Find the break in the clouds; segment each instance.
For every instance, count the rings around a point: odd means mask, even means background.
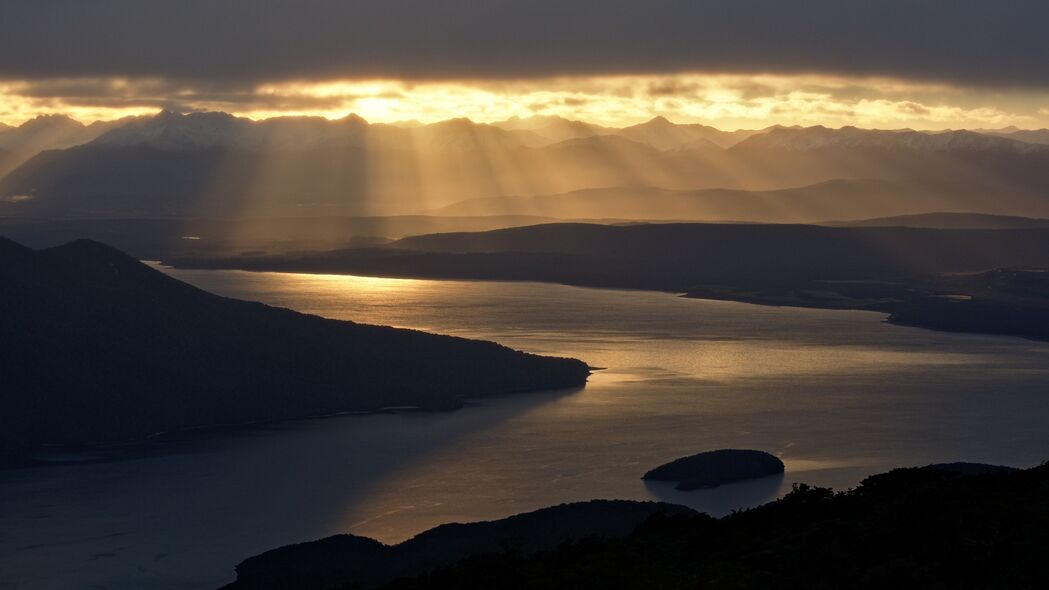
[[[512,79],[571,75],[662,74],[692,71],[735,73],[816,73],[866,77],[871,76],[972,85],[1049,87],[1048,3],[1040,0],[880,0],[876,2],[833,0],[359,0],[4,0],[0,52],[0,76],[7,79],[109,77],[262,82],[293,79]]]
[[[278,82],[245,86],[217,82],[189,84],[160,79],[91,79],[0,82],[0,122],[15,124],[40,114],[61,112],[86,121],[152,113],[159,109],[224,111],[257,119],[285,115],[312,115],[338,119],[353,112],[373,122],[419,121],[424,123],[465,116],[479,122],[494,122],[512,117],[557,116],[611,126],[631,125],[658,115],[680,122],[700,122],[726,128],[751,128],[777,124],[859,125],[864,127],[937,129],[966,127],[1045,126],[1049,119],[1043,94],[1021,91],[1004,96],[992,90],[960,90],[952,86],[881,79],[792,75],[685,75],[568,77],[503,81],[376,81]]]

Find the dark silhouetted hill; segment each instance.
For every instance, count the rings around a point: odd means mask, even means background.
[[[1049,584],[1049,571],[1042,567],[1042,556],[1049,545],[1049,504],[1044,495],[1049,485],[1049,468],[1045,466],[1018,472],[970,475],[928,468],[898,470],[868,478],[857,489],[842,493],[802,485],[779,501],[717,520],[700,516],[654,517],[625,538],[581,541],[529,556],[493,551],[423,575],[390,583],[388,590],[500,588],[599,589],[837,589],[928,588],[1007,589],[1037,588]]]
[[[1049,266],[1049,229],[1007,230],[945,230],[902,228],[837,228],[803,225],[714,224],[690,223],[641,224],[616,226],[565,223],[503,229],[486,232],[438,234],[405,238],[391,245],[396,248],[418,252],[453,254],[557,254],[594,263],[593,272],[607,271],[608,281],[624,286],[644,287],[649,281],[677,289],[686,288],[690,283],[732,279],[769,277],[838,279],[861,278],[890,274],[980,271],[1006,266]]]
[[[958,473],[965,475],[983,475],[996,473],[1017,471],[1017,468],[1008,466],[966,462],[953,462],[951,463],[941,463],[928,465],[929,467],[940,470]]]
[[[13,451],[45,444],[77,444],[132,439],[163,431],[324,415],[353,410],[373,410],[387,406],[456,407],[461,397],[582,386],[589,371],[581,361],[533,356],[492,343],[321,318],[261,304],[218,297],[164,275],[103,244],[84,240],[37,252],[0,237],[0,376],[0,450]]]
[[[248,559],[237,566],[237,580],[223,590],[288,590],[350,587],[353,583],[362,588],[373,588],[400,577],[422,573],[476,554],[494,551],[510,551],[521,556],[552,549],[564,542],[575,539],[621,537],[628,535],[641,523],[655,514],[682,515],[695,513],[689,509],[669,503],[595,500],[588,502],[559,505],[494,521],[441,525],[394,546],[386,546],[370,539],[349,535],[338,535],[316,541],[279,548]]]
[[[954,230],[896,227],[835,227],[791,225],[664,223],[660,224],[606,225],[560,223],[472,233],[448,233],[405,238],[383,248],[334,250],[325,252],[264,256],[175,258],[168,261],[183,267],[361,274],[380,276],[544,281],[587,286],[649,289],[682,292],[694,297],[776,305],[870,310],[888,313],[891,322],[944,330],[1016,335],[1049,340],[1049,284],[1038,270],[1049,268],[1049,228],[1002,230]]]
[[[689,512],[655,513],[627,534],[587,537],[588,527],[603,527],[601,512],[620,505],[573,504],[486,524],[485,534],[471,534],[470,525],[435,529],[392,549],[357,537],[345,536],[274,550],[241,563],[233,590],[329,590],[333,588],[368,588],[379,579],[404,576],[383,586],[390,590],[439,589],[628,589],[635,590],[734,589],[865,589],[904,588],[1020,589],[1045,587],[1049,580],[1043,557],[1049,545],[1049,465],[1030,469],[976,472],[934,467],[900,469],[866,478],[857,488],[842,493],[800,484],[780,500],[718,519]],[[572,526],[544,524],[543,520],[583,519]],[[455,548],[447,551],[440,542],[411,546],[430,535],[432,541],[446,541]],[[457,561],[434,565],[457,554],[473,554]],[[408,559],[417,551],[432,559]],[[526,547],[513,539],[528,539]]]

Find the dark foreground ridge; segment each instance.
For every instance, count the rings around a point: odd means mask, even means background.
[[[422,573],[467,557],[496,550],[525,555],[555,548],[563,542],[582,537],[623,537],[654,514],[695,514],[691,509],[676,505],[654,502],[594,500],[587,502],[555,506],[494,521],[441,525],[394,546],[387,546],[368,538],[351,535],[338,535],[312,542],[282,547],[248,559],[237,566],[237,580],[222,590],[272,590],[351,587],[374,588],[400,577]]]
[[[586,382],[589,367],[578,360],[542,357],[515,351],[494,343],[326,319],[260,304],[219,297],[178,281],[98,242],[80,241],[38,252],[0,237],[0,376],[0,455],[47,444],[84,444],[140,438],[159,432],[207,426],[230,425],[404,406],[438,409],[458,407],[461,397],[579,387]]]
[[[390,565],[401,568],[392,575],[408,576],[381,586],[390,590],[439,589],[697,589],[979,588],[1012,589],[1045,587],[1049,580],[1043,557],[1049,549],[1049,464],[1026,470],[989,470],[984,474],[968,475],[971,464],[950,464],[898,470],[866,478],[855,490],[840,492],[800,485],[781,500],[719,519],[683,510],[656,510],[628,534],[611,535],[594,512],[617,513],[630,505],[568,505],[480,525],[455,525],[433,529],[393,549],[359,537],[344,536],[280,549],[249,559],[238,567],[239,578],[228,590],[323,590],[372,587],[391,574]],[[473,555],[456,561],[455,553]],[[632,517],[645,511],[630,508]],[[400,551],[400,561],[388,561]]]
[[[724,449],[704,452],[675,460],[648,471],[642,478],[648,480],[677,482],[676,490],[691,490],[715,487],[729,483],[784,473],[784,464],[779,458],[766,452],[753,450]]]
[[[565,222],[480,232],[435,234],[404,238],[385,248],[335,250],[315,253],[223,258],[182,258],[169,261],[175,266],[433,278],[543,281],[585,286],[663,290],[694,297],[763,304],[887,312],[894,323],[951,331],[1014,335],[1049,340],[1049,271],[1049,228],[999,229],[936,229],[905,227],[832,227],[788,225],[675,223],[614,226]]]

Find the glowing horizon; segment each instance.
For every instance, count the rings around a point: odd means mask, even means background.
[[[672,76],[580,76],[539,79],[454,81],[355,80],[276,82],[241,88],[206,88],[157,79],[82,79],[0,82],[0,123],[16,125],[40,115],[64,114],[85,123],[154,114],[165,108],[181,111],[220,111],[256,120],[284,116],[317,116],[336,120],[354,113],[372,123],[432,123],[461,117],[483,124],[534,116],[554,116],[609,127],[624,127],[662,116],[676,123],[700,123],[726,130],[763,128],[775,124],[930,130],[1009,127],[1036,128],[1049,126],[1049,93],[1026,90],[1001,91],[890,79],[811,75],[684,74]]]

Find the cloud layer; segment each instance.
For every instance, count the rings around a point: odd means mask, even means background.
[[[612,126],[631,125],[661,114],[677,122],[700,122],[726,128],[758,128],[773,124],[857,125],[866,127],[939,129],[953,127],[1044,126],[1049,123],[1045,93],[1012,93],[1007,98],[990,91],[963,91],[951,86],[884,79],[770,75],[670,75],[571,77],[506,81],[344,81],[268,83],[247,87],[217,83],[182,84],[160,79],[65,79],[0,83],[0,122],[16,124],[38,114],[61,112],[87,121],[151,113],[159,109],[224,111],[257,119],[283,115],[314,115],[337,119],[353,112],[373,122],[419,121],[430,122],[465,116],[479,122],[493,122],[516,116],[552,115]]]
[[[97,77],[155,78],[233,83],[336,79],[511,79],[568,75],[660,74],[690,71],[737,73],[819,73],[852,76],[878,76],[976,86],[1000,85],[1049,89],[1049,38],[1044,28],[1049,19],[1049,3],[1039,0],[881,0],[877,2],[833,0],[558,0],[365,0],[354,2],[327,0],[47,0],[5,0],[0,28],[0,78],[11,80]]]

